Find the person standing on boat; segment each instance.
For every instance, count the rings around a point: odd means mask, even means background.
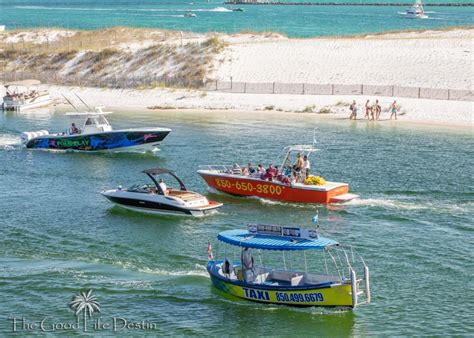
[[[164,195],[167,195],[167,187],[163,179],[161,178],[160,177],[159,184],[159,185],[161,189],[162,190]]]
[[[304,173],[304,177],[307,178],[309,174],[311,166],[310,168],[310,162],[307,155],[306,154],[303,158],[304,162],[304,167],[303,165]]]
[[[349,108],[351,112],[350,119],[351,121],[352,119],[356,120],[357,114],[357,105],[355,100],[353,100],[353,102],[350,106],[350,108]]]
[[[395,101],[391,104],[390,108],[391,114],[390,118],[391,120],[394,115],[395,119],[396,120],[397,120],[397,116],[398,106],[396,100],[393,100]]]
[[[253,282],[254,280],[254,259],[250,249],[246,247],[242,250],[241,257],[242,270],[245,283],[246,282]]]

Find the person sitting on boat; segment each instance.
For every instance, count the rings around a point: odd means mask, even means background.
[[[253,166],[252,163],[248,163],[247,169],[250,175],[253,175],[254,174],[256,170]]]
[[[238,164],[234,164],[232,170],[232,174],[239,175],[241,175],[242,174],[242,170]]]
[[[76,134],[80,134],[80,132],[79,128],[76,127],[75,123],[73,123],[71,124],[70,133],[71,135]]]
[[[159,181],[159,185],[164,195],[167,195],[168,194],[168,190],[166,184],[162,178],[160,178]]]
[[[258,164],[257,169],[257,174],[264,174],[265,172],[265,171],[262,164]]]
[[[272,181],[275,176],[276,176],[276,172],[275,169],[271,163],[269,166],[269,168],[267,168],[265,174],[264,173],[261,177],[261,179],[265,180]]]
[[[254,280],[254,259],[250,249],[245,247],[242,251],[241,256],[242,269],[245,282],[253,282]]]
[[[249,171],[247,167],[244,167],[242,170],[242,175],[248,176],[249,175],[250,175]]]
[[[226,258],[222,266],[222,271],[224,275],[228,278],[230,277],[231,272],[233,268],[232,265],[228,259]]]
[[[304,176],[305,178],[308,177],[310,170],[310,163],[307,155],[306,154],[303,158],[304,162],[304,167],[303,165],[304,172]]]

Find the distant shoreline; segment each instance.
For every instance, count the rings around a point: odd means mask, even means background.
[[[238,32],[229,33],[220,31],[206,32],[194,32],[190,31],[183,32],[186,34],[207,35],[211,36],[216,35],[222,35],[235,36],[243,34],[252,34],[257,35],[276,34],[289,40],[334,39],[357,39],[371,37],[377,37],[384,38],[390,35],[395,35],[407,33],[447,32],[461,30],[469,30],[474,29],[474,23],[469,25],[429,28],[417,28],[400,29],[378,32],[364,32],[352,34],[334,35],[318,35],[306,37],[294,37],[278,31],[252,31],[244,29]],[[83,32],[100,31],[118,29],[130,29],[144,31],[158,31],[173,34],[179,34],[183,31],[170,29],[146,27],[122,26],[119,25],[101,28],[93,28],[89,29],[85,28],[69,28],[57,26],[40,26],[20,28],[10,29],[6,27],[5,31],[0,32],[0,38],[3,32],[4,33],[28,32],[46,30],[58,30],[76,32]]]

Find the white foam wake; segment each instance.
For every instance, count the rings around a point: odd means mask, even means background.
[[[21,141],[19,136],[14,135],[10,134],[0,134],[0,149],[12,149],[17,147],[21,145]]]

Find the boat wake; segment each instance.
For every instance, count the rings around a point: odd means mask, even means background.
[[[170,271],[162,269],[156,269],[146,268],[138,269],[138,271],[144,273],[157,275],[164,276],[180,277],[187,276],[196,276],[209,278],[209,276],[205,267],[199,264],[195,264],[194,269],[192,270],[183,271],[179,270],[175,271]]]
[[[0,134],[0,149],[6,150],[10,150],[17,149],[21,147],[21,142],[20,137],[15,135],[9,134]]]

